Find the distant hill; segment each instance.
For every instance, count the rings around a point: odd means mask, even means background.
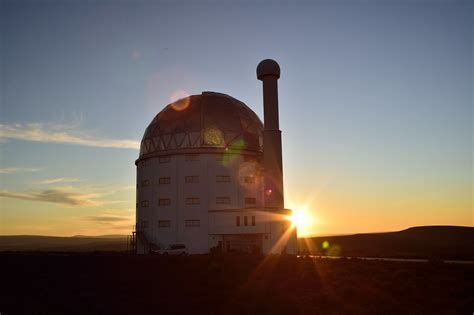
[[[82,238],[122,238],[122,239],[127,237],[126,235],[116,234],[109,234],[105,235],[90,236],[86,235],[75,235],[71,237]]]
[[[474,227],[446,226],[424,226],[414,227],[396,232],[373,233],[320,237],[301,238],[298,240],[300,250],[316,255],[364,257],[440,258],[447,259],[467,259],[474,260]],[[78,236],[68,237],[40,236],[29,235],[19,235],[15,236],[0,236],[0,251],[50,251],[79,252],[102,251],[126,251],[127,243],[126,235]]]
[[[474,259],[474,227],[450,226],[423,226],[410,228],[397,232],[374,233],[321,237],[302,238],[298,240],[300,249],[316,255],[367,257],[439,258],[448,259]]]
[[[60,251],[77,252],[100,251],[122,251],[126,250],[127,244],[127,240],[125,235],[99,236],[82,236],[64,237],[46,236],[24,235],[17,235],[13,236],[0,236],[0,251]]]

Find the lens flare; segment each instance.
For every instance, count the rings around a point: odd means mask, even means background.
[[[205,145],[211,146],[220,147],[224,146],[224,136],[222,131],[215,127],[209,127],[204,130],[204,141]]]
[[[178,111],[182,111],[186,109],[190,104],[190,102],[189,93],[183,90],[177,90],[172,93],[170,100],[171,102],[175,102],[170,106],[175,110]]]
[[[302,212],[298,211],[294,211],[292,215],[291,214],[290,219],[293,225],[297,226],[301,226],[304,223],[305,219],[304,215]]]
[[[290,222],[291,220],[292,226],[298,227],[296,228],[300,229],[305,230],[306,228],[311,227],[314,222],[314,219],[312,214],[305,208],[295,208],[297,209],[292,209],[292,213],[289,217]]]

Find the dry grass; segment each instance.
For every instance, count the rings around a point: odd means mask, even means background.
[[[345,260],[333,260],[272,256],[267,257],[243,256],[217,256],[205,255],[185,257],[129,256],[116,254],[110,255],[51,255],[1,254],[0,258],[2,283],[1,288],[0,313],[5,314],[50,314],[54,313],[83,314],[201,313],[206,314],[280,314],[419,313],[472,314],[474,307],[474,266],[462,265]]]

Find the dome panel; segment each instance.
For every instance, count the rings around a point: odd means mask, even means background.
[[[262,152],[262,138],[263,124],[255,113],[243,103],[232,97],[225,94],[210,92],[204,92],[200,95],[193,95],[168,105],[156,115],[146,130],[141,143],[140,157],[153,155],[181,149],[214,148],[222,150],[228,148],[257,152]]]

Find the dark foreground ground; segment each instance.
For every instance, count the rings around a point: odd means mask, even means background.
[[[118,254],[102,255],[73,254],[69,255],[25,254],[0,254],[0,311],[1,315],[18,314],[157,314],[172,313],[203,314],[353,314],[357,313],[390,314],[418,313],[429,314],[472,314],[474,310],[474,266],[437,263],[387,262],[337,259],[322,259],[270,256],[266,258],[251,256],[217,256],[205,255],[185,257],[129,256]]]

